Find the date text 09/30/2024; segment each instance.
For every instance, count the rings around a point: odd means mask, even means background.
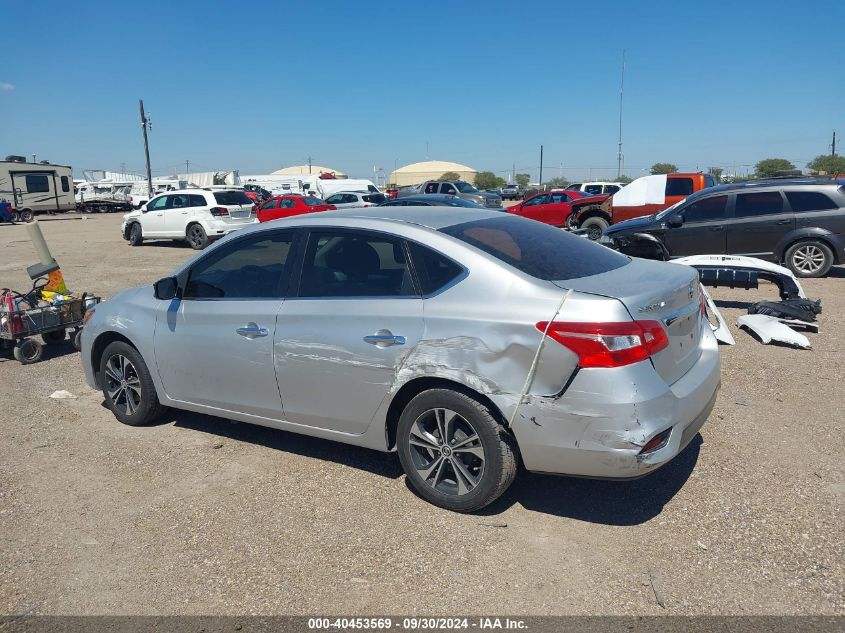
[[[523,620],[519,619],[492,617],[479,617],[470,619],[465,617],[407,617],[399,619],[374,617],[370,618],[364,617],[308,618],[307,629],[316,630],[344,630],[348,629],[363,630],[388,630],[392,629],[403,630],[465,630],[469,629],[490,630],[523,630],[528,627]]]

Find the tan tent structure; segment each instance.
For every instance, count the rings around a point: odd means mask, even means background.
[[[440,178],[445,172],[456,172],[462,180],[473,183],[478,171],[465,165],[446,161],[425,161],[408,165],[400,168],[390,174],[388,182],[401,187]]]

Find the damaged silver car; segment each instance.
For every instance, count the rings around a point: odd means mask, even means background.
[[[87,314],[82,337],[82,357],[87,383],[100,390],[117,419],[128,425],[148,424],[168,406],[397,453],[411,485],[427,501],[455,511],[473,511],[494,502],[512,483],[520,460],[529,471],[603,478],[631,478],[645,475],[670,461],[691,441],[711,411],[720,384],[718,343],[705,319],[697,272],[687,266],[633,259],[541,223],[477,209],[404,207],[359,209],[298,216],[244,229],[227,237],[152,286],[126,290]]]

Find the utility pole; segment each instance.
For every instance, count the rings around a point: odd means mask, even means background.
[[[831,156],[836,156],[836,132],[834,129],[833,134],[831,146]]]
[[[309,176],[312,172],[312,159],[309,155],[308,160]]]
[[[511,179],[511,183],[509,184],[516,184],[515,163],[515,161],[512,165]]]
[[[543,170],[543,145],[541,145],[540,148],[540,156],[539,179],[539,187],[542,188]]]
[[[189,175],[190,175],[189,163],[189,159],[185,161],[186,167],[186,174]]]
[[[619,114],[619,126],[618,149],[617,164],[618,162],[617,173],[617,180],[622,176],[622,163],[623,159],[622,144],[622,113],[623,99],[624,83],[625,61],[625,49],[623,49],[622,56],[622,63],[620,89]]]
[[[151,121],[145,114],[143,100],[139,100],[141,123],[143,134],[146,168],[148,188],[148,199],[152,199],[153,195],[153,191],[150,160],[149,154],[148,137],[147,133],[149,128],[151,131]]]

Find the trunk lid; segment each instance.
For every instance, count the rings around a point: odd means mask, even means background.
[[[638,321],[649,320],[659,321],[668,336],[669,346],[652,357],[652,362],[659,375],[670,385],[680,378],[693,366],[700,356],[699,346],[702,330],[702,318],[700,310],[700,287],[697,270],[686,266],[649,260],[632,259],[631,263],[620,268],[594,276],[554,282],[559,287],[616,299],[622,302],[633,319]]]

